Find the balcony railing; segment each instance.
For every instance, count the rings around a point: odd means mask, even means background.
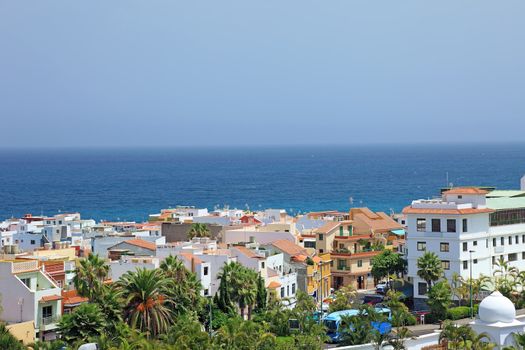
[[[337,270],[342,271],[351,271],[351,267],[349,266],[337,266]]]
[[[25,272],[38,270],[39,269],[38,265],[38,261],[34,260],[29,260],[31,261],[17,262],[13,262],[12,265],[12,273],[20,273]]]
[[[45,325],[50,325],[55,323],[58,322],[59,317],[55,315],[54,316],[44,317],[42,317],[41,322],[42,325],[47,326]]]

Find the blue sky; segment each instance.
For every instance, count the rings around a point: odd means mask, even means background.
[[[405,142],[503,142],[524,140],[525,118],[525,1],[353,1],[129,1],[20,1],[0,0],[0,147],[145,146],[386,143]]]

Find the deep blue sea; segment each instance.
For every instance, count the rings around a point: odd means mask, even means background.
[[[368,206],[374,210],[399,211],[413,199],[431,197],[438,194],[440,188],[446,185],[446,172],[454,185],[488,185],[503,189],[518,189],[520,177],[525,173],[525,144],[502,145],[465,145],[341,146],[206,148],[128,149],[0,150],[0,218],[18,217],[26,213],[51,215],[59,211],[80,211],[84,218],[116,220],[145,220],[149,214],[159,212],[161,208],[179,205],[192,205],[211,208],[226,205],[239,208],[283,208],[293,213],[329,209],[347,210],[352,206]]]

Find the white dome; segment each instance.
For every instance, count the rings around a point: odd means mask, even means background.
[[[504,323],[511,323],[515,320],[516,314],[515,307],[513,303],[507,298],[498,291],[495,291],[483,299],[479,306],[479,316],[481,320],[487,323],[503,322]]]

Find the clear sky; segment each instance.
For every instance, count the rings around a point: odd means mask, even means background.
[[[253,144],[324,144],[394,142],[488,142],[523,141],[525,128],[525,0],[379,1],[281,1],[168,0],[116,1],[34,1],[0,0],[0,147],[240,145]]]

